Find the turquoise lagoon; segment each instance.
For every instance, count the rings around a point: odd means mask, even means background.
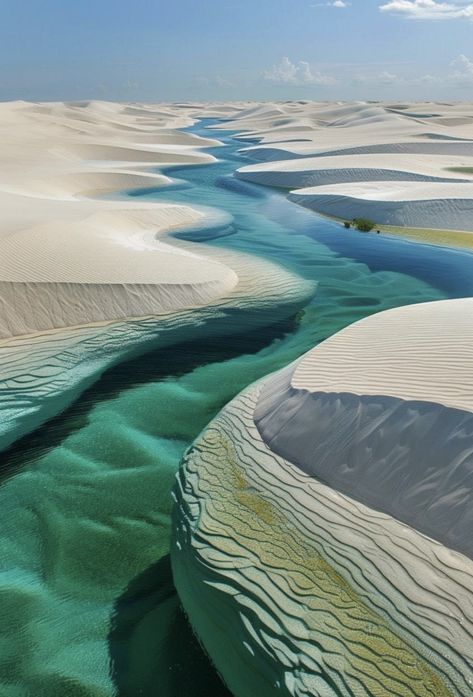
[[[260,313],[231,310],[211,314],[190,331],[176,331],[164,344],[151,335],[146,351],[105,371],[71,406],[29,435],[24,436],[2,454],[0,497],[0,609],[2,632],[0,643],[0,694],[5,697],[205,697],[224,697],[229,694],[195,639],[175,594],[169,563],[171,492],[180,459],[188,446],[225,403],[254,380],[286,364],[349,323],[380,310],[416,302],[473,295],[473,255],[466,253],[346,230],[287,201],[284,194],[237,181],[230,175],[247,160],[237,153],[243,144],[222,131],[212,131],[213,122],[207,119],[189,130],[221,139],[224,146],[210,150],[219,160],[213,165],[170,169],[177,183],[167,190],[134,192],[133,196],[219,208],[229,216],[225,223],[179,234],[200,244],[250,253],[278,263],[302,278],[317,282],[317,292],[289,314],[278,311],[277,303],[265,309],[264,323]]]

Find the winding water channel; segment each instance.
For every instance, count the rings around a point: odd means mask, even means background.
[[[409,303],[473,295],[473,254],[413,243],[382,235],[366,235],[343,228],[286,200],[285,194],[241,182],[230,176],[239,165],[249,161],[238,153],[243,144],[203,120],[189,131],[220,139],[225,145],[209,150],[219,161],[207,166],[171,168],[168,173],[179,181],[171,189],[134,193],[146,199],[216,207],[232,217],[228,224],[180,234],[202,245],[250,253],[278,263],[300,277],[318,283],[316,295],[289,317],[279,317],[276,306],[266,310],[275,316],[262,330],[251,313],[239,320],[239,334],[230,333],[231,312],[215,318],[211,335],[205,322],[191,340],[156,350],[110,369],[67,410],[3,454],[0,494],[0,544],[1,552],[0,609],[5,635],[0,647],[0,692],[7,697],[103,697],[114,694],[124,697],[208,697],[228,694],[191,633],[174,591],[168,560],[172,484],[183,452],[221,407],[254,380],[283,366],[346,325],[371,313]]]

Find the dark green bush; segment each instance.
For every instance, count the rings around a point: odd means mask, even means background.
[[[369,219],[365,218],[355,218],[353,221],[354,226],[360,231],[367,232],[371,231],[375,226],[375,223]]]

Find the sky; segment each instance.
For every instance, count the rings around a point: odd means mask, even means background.
[[[206,101],[310,99],[427,100],[473,101],[473,0],[132,0],[0,0],[0,100],[70,100],[99,99],[152,102],[193,100]]]

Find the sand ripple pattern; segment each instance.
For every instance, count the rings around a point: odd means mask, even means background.
[[[473,689],[473,595],[471,589],[472,562],[387,515],[375,511],[316,480],[270,450],[262,440],[253,418],[261,386],[254,386],[230,403],[204,432],[185,458],[176,489],[173,567],[180,596],[198,634],[227,683],[237,697],[262,694],[383,697],[388,694],[400,696],[467,697]]]

